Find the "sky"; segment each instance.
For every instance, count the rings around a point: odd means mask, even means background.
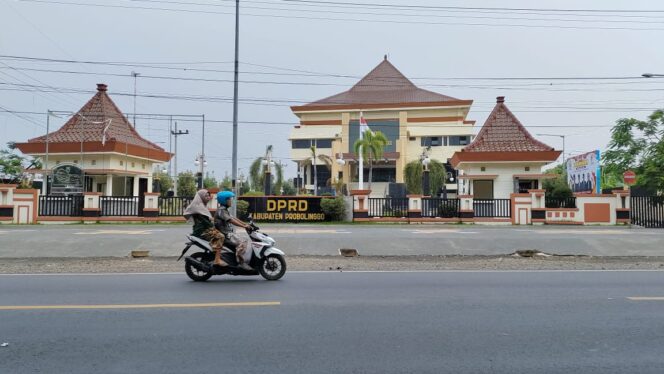
[[[499,96],[505,96],[507,105],[533,135],[557,149],[562,149],[562,138],[536,134],[566,135],[566,153],[575,154],[606,148],[614,121],[626,117],[645,119],[653,111],[664,107],[664,78],[641,78],[641,73],[664,73],[664,4],[653,0],[495,1],[483,0],[447,1],[341,0],[319,1],[293,0],[240,0],[239,174],[248,174],[249,164],[273,144],[275,158],[286,166],[286,177],[293,177],[297,171],[289,157],[288,135],[297,121],[289,106],[311,102],[347,90],[388,55],[389,60],[418,86],[456,98],[475,100],[467,119],[478,121],[474,133],[480,129]],[[200,114],[206,117],[205,151],[209,172],[219,179],[231,172],[235,0],[22,0],[0,0],[0,143],[25,140],[45,134],[46,110],[76,111],[94,94],[97,83],[107,83],[110,96],[125,114],[133,113],[133,72],[137,73],[136,128],[142,136],[169,149],[169,115],[174,115],[179,128],[190,133],[179,137],[177,170],[192,170],[202,145]],[[51,129],[57,129],[69,118],[64,113],[61,118],[51,118]]]

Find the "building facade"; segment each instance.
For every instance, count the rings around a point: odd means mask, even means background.
[[[50,175],[49,188],[42,191],[43,194],[67,195],[89,192],[102,194],[108,196],[138,196],[147,192],[152,192],[152,170],[155,165],[170,161],[171,154],[155,144],[141,137],[108,95],[106,84],[98,84],[96,94],[57,131],[17,144],[18,149],[25,154],[39,158],[43,165],[43,170],[30,170],[32,172]]]
[[[509,199],[513,193],[526,193],[530,190],[542,189],[542,180],[557,176],[542,173],[542,168],[546,165],[557,160],[561,152],[535,139],[524,127],[504,103],[505,99],[501,96],[497,98],[496,105],[472,143],[454,154],[451,161],[453,167],[459,170],[460,195],[471,196],[475,199]]]
[[[450,161],[454,153],[472,142],[474,121],[466,119],[473,100],[461,100],[419,88],[407,78],[385,58],[382,62],[350,89],[339,94],[304,105],[291,107],[292,112],[298,117],[300,123],[292,129],[290,136],[291,146],[291,159],[297,164],[299,186],[313,192],[315,179],[319,188],[325,188],[340,180],[351,189],[357,188],[359,171],[358,158],[352,148],[359,135],[359,121],[361,112],[371,130],[380,131],[386,135],[388,142],[382,159],[374,161],[373,170],[372,196],[386,195],[389,182],[404,183],[404,169],[409,162],[419,161],[423,151],[429,147],[428,156],[448,166],[451,175],[446,184],[448,191],[453,192],[457,187]],[[368,182],[368,172],[364,172],[364,179]],[[315,146],[315,156],[311,149]],[[315,168],[317,176],[313,176]]]

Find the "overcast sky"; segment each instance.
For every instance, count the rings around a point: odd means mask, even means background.
[[[621,117],[645,118],[653,110],[664,107],[664,79],[639,78],[643,72],[664,73],[664,4],[655,0],[493,1],[446,1],[342,0],[326,2],[279,0],[241,0],[240,95],[239,169],[246,174],[252,159],[263,154],[266,145],[273,144],[276,157],[288,166],[287,175],[292,178],[296,170],[289,158],[288,134],[297,120],[288,107],[312,101],[346,90],[389,54],[389,60],[418,86],[457,98],[476,100],[468,118],[477,121],[476,133],[495,104],[495,96],[506,96],[506,103],[532,134],[568,134],[566,149],[570,154],[606,148],[612,124]],[[81,61],[126,62],[139,66],[43,62],[0,57],[0,107],[17,112],[76,111],[93,95],[97,83],[108,83],[110,96],[125,113],[133,112],[133,71],[138,73],[138,95],[177,96],[173,99],[138,96],[137,113],[203,115],[209,120],[226,122],[207,122],[206,152],[210,169],[218,179],[231,172],[232,116],[233,77],[234,1],[187,0],[119,1],[54,0],[32,1],[0,0],[0,55]],[[22,118],[0,111],[0,142],[23,141],[45,133],[45,115],[19,114]],[[194,169],[193,161],[201,147],[201,122],[182,122],[178,125],[191,133],[180,138],[178,170]],[[168,121],[164,118],[138,118],[137,129],[145,137],[168,149]],[[496,8],[544,8],[518,11],[489,9],[423,8],[418,6]],[[480,80],[479,78],[632,78],[579,80],[543,79]],[[558,149],[562,148],[561,138],[538,137]],[[53,119],[51,129],[57,129],[67,118]],[[569,12],[576,9],[608,10],[612,12]],[[371,4],[364,6],[343,5],[338,3]],[[411,8],[389,7],[402,4]]]

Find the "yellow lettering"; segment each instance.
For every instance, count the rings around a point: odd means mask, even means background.
[[[297,211],[297,200],[289,200],[288,203],[288,211]]]
[[[304,212],[308,211],[308,201],[306,200],[299,200],[299,201],[298,211]]]
[[[276,201],[274,200],[268,200],[267,203],[267,211],[275,211],[276,209]]]
[[[287,204],[285,200],[279,200],[277,204],[277,207],[280,212],[282,210],[287,207],[286,206]]]

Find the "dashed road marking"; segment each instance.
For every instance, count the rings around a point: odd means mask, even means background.
[[[627,297],[628,300],[635,301],[664,301],[664,297]]]
[[[74,235],[112,235],[116,234],[129,235],[149,235],[154,233],[158,230],[96,230],[94,231],[75,232]]]

